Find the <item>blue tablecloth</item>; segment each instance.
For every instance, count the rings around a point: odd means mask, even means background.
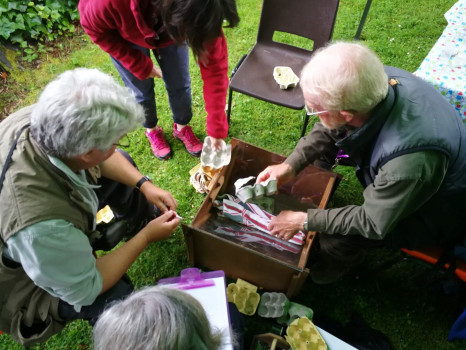
[[[451,7],[444,15],[448,23],[442,34],[420,66],[414,74],[419,77],[433,84],[438,91],[453,105],[466,123],[466,107],[465,103],[466,83],[466,0],[460,0]]]

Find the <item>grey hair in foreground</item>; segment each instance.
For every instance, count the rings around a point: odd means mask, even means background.
[[[386,97],[388,89],[388,79],[381,61],[372,50],[361,44],[355,43],[336,42],[316,51],[309,62],[304,67],[301,74],[301,87],[303,92],[316,97],[319,101],[322,108],[329,111],[339,111],[343,110],[367,113]]]
[[[111,350],[120,349],[143,350],[155,349],[172,350],[217,350],[221,344],[221,332],[211,332],[210,325],[204,310],[198,301],[185,292],[164,286],[154,286],[142,289],[134,293],[127,298],[114,304],[102,313],[93,330],[94,350]]]
[[[32,111],[31,118],[31,135],[48,155],[55,156],[59,158],[68,158],[83,154],[94,148],[105,151],[109,149],[126,133],[133,130],[142,123],[144,114],[143,109],[136,101],[132,93],[126,88],[117,83],[112,77],[96,69],[79,68],[62,73],[45,87]]]

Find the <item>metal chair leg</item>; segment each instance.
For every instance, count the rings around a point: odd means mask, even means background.
[[[309,116],[305,110],[305,116],[303,126],[300,137],[301,138],[305,135],[309,120]]]
[[[232,96],[233,90],[229,87],[228,107],[227,108],[227,120],[228,124],[230,124],[230,120],[232,105],[231,107],[232,100]],[[235,67],[232,71],[230,77],[230,81],[247,56],[248,55],[243,55]]]
[[[356,40],[360,40],[360,36],[364,26],[369,10],[371,6],[372,0],[367,0],[366,3],[361,19],[355,36],[354,39]]]
[[[230,123],[231,108],[232,98],[232,94],[233,92],[231,88],[229,88],[228,102],[227,107],[227,121],[229,125]]]

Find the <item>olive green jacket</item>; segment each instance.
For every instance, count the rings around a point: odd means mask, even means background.
[[[31,137],[29,128],[25,128],[13,153],[0,194],[0,203],[9,203],[0,207],[0,235],[7,245],[10,237],[24,228],[44,220],[55,219],[62,219],[70,222],[89,236],[92,232],[94,216],[89,210],[69,178],[51,163],[48,157]],[[44,341],[64,327],[65,323],[58,315],[58,298],[52,296],[42,289],[36,286],[26,274],[21,266],[13,267],[5,265],[5,258],[0,259],[0,331],[11,334],[14,340],[25,345]],[[0,123],[0,166],[3,167],[8,152],[18,131],[29,122],[33,106],[19,110]],[[43,322],[47,325],[44,331],[29,338],[24,338],[20,331],[21,324],[28,326]],[[95,183],[98,173],[93,168],[93,175],[89,174],[89,179]],[[0,254],[4,245],[0,242]]]

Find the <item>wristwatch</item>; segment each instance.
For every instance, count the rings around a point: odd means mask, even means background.
[[[309,231],[308,226],[308,221],[307,216],[303,224],[303,228],[305,232],[308,232]]]
[[[145,175],[136,183],[135,187],[139,190],[143,183],[146,183],[144,182],[148,181],[152,182],[152,180],[149,176]]]

